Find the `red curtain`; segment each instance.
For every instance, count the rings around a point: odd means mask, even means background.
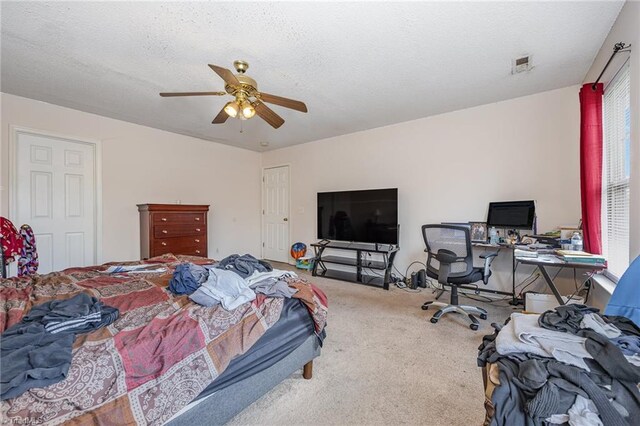
[[[594,91],[591,83],[583,85],[580,91],[580,107],[581,117],[580,140],[580,172],[582,223],[584,247],[585,251],[596,254],[601,254],[602,249],[601,214],[603,133],[602,114],[603,83],[599,83]]]

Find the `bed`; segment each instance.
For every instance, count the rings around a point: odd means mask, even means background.
[[[104,274],[107,265],[70,269],[37,277],[3,280],[0,289],[0,331],[18,322],[31,307],[52,299],[65,299],[82,292],[98,297],[103,303],[120,309],[120,317],[112,324],[92,333],[77,336],[73,348],[73,358],[67,377],[59,383],[42,388],[33,388],[19,396],[2,402],[2,417],[13,424],[31,422],[57,424],[65,422],[83,424],[194,424],[195,420],[209,424],[223,424],[293,372],[304,367],[304,377],[310,377],[312,360],[319,355],[325,332],[327,306],[325,294],[303,279],[290,279],[289,285],[299,289],[291,299],[259,296],[254,300],[228,312],[221,307],[208,308],[193,303],[185,296],[175,296],[166,289],[174,268],[183,261],[205,264],[211,260],[183,256],[163,255],[143,262],[130,262],[126,264],[153,264],[163,271],[143,274]]]

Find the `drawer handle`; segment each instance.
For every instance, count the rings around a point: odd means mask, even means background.
[[[163,246],[166,246],[168,244],[165,242],[161,242],[162,247]]]
[[[196,222],[197,221],[200,221],[200,217],[195,217]]]
[[[201,241],[198,239],[193,240],[197,243],[198,243]]]
[[[167,234],[169,232],[166,230],[162,230],[163,235],[164,234]]]
[[[196,231],[199,232],[202,230],[200,228],[196,228]]]
[[[167,218],[164,217],[160,219],[163,221],[164,222],[168,221],[167,220]]]
[[[200,254],[200,250],[198,250],[194,251],[198,254]]]

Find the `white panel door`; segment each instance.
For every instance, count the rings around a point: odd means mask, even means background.
[[[288,262],[290,245],[289,236],[289,167],[287,166],[265,169],[263,176],[263,253],[264,259],[283,262]]]
[[[15,225],[28,224],[33,228],[40,261],[39,274],[60,270],[73,266],[84,266],[96,264],[96,223],[95,164],[96,160],[95,145],[18,131],[16,140],[15,187]]]

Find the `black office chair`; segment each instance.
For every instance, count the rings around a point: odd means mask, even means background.
[[[422,225],[422,232],[426,247],[427,256],[426,271],[427,276],[436,279],[443,286],[451,286],[451,299],[449,304],[436,301],[444,291],[443,289],[434,301],[425,302],[422,306],[422,310],[426,310],[431,306],[439,306],[440,308],[433,316],[430,321],[435,324],[445,313],[456,312],[467,315],[471,321],[470,327],[473,331],[478,329],[479,323],[474,314],[479,315],[481,319],[487,319],[487,311],[478,307],[458,304],[458,285],[471,284],[482,280],[486,286],[491,273],[490,265],[498,253],[485,253],[480,256],[484,261],[484,267],[474,267],[469,227],[437,224],[438,225]]]

